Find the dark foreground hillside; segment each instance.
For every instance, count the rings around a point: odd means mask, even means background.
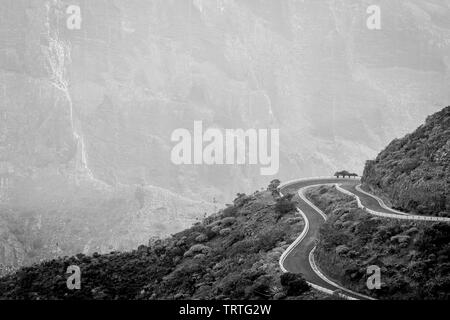
[[[450,216],[450,107],[446,107],[441,111],[429,117],[426,122],[414,132],[401,139],[394,140],[385,150],[381,152],[375,160],[367,162],[362,179],[363,184],[375,193],[381,196],[395,207],[405,211],[419,214],[441,216]]]
[[[450,223],[437,223],[408,221],[375,217],[358,208],[354,198],[344,195],[332,187],[320,187],[310,190],[308,197],[327,214],[328,220],[320,229],[320,239],[316,253],[316,260],[319,266],[326,274],[346,287],[379,299],[437,299],[448,300],[450,296]],[[366,284],[368,277],[367,272],[368,266],[378,266],[381,270],[381,288],[377,290],[369,290]]]
[[[250,196],[240,194],[233,205],[187,230],[162,241],[157,241],[146,246],[141,246],[134,252],[87,256],[81,254],[47,262],[20,270],[16,273],[0,279],[0,299],[228,299],[317,299],[325,296],[310,289],[301,277],[292,275],[283,276],[278,263],[281,254],[303,229],[303,221],[296,215],[291,198],[274,198],[270,191],[256,193]],[[69,275],[65,273],[70,265],[77,265],[81,270],[81,289],[72,291],[67,288],[66,282]]]

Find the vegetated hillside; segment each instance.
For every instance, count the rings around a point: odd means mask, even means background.
[[[405,211],[428,215],[445,216],[450,216],[450,107],[446,107],[441,111],[429,117],[424,124],[414,132],[401,139],[396,139],[383,151],[379,154],[376,160],[367,162],[362,179],[363,184],[373,191],[389,199],[393,206]]]
[[[328,220],[322,227],[320,231],[320,238],[316,255],[316,259],[319,266],[327,275],[351,289],[381,299],[441,299],[446,300],[450,298],[450,224],[442,223],[409,222],[402,220],[389,219],[372,216],[357,207],[356,200],[339,192],[333,187],[320,187],[309,190],[308,197],[327,214]],[[368,277],[367,268],[373,265],[381,267],[381,290],[369,290],[366,285]]]
[[[0,279],[0,299],[226,299],[280,299],[294,296],[303,299],[315,299],[324,297],[322,294],[312,291],[300,275],[287,274],[283,276],[278,263],[281,254],[302,230],[304,225],[302,220],[296,213],[292,197],[276,198],[268,190],[248,196],[240,193],[232,205],[190,228],[167,239],[154,241],[147,246],[142,245],[134,252],[87,256],[82,254],[50,261],[22,269],[16,273]],[[69,291],[66,285],[67,276],[66,271],[71,264],[81,268],[81,290]]]

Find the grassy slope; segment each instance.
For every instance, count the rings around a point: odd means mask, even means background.
[[[0,299],[187,299],[191,298],[198,299],[260,299],[285,298],[285,291],[280,284],[281,272],[278,263],[281,254],[303,229],[303,223],[293,210],[283,215],[279,214],[275,206],[275,202],[270,192],[258,192],[250,196],[242,195],[236,199],[233,206],[226,209],[187,230],[162,241],[158,241],[131,252],[89,256],[81,255],[54,260],[22,269],[13,275],[0,279]],[[66,270],[69,265],[78,265],[81,269],[81,291],[69,291],[66,286]],[[297,298],[302,299],[312,299],[325,298],[321,293],[310,291]]]
[[[316,256],[320,268],[333,278],[339,281],[349,288],[382,299],[450,299],[450,225],[438,223],[408,222],[397,220],[390,220],[371,216],[358,208],[354,199],[340,193],[333,187],[319,187],[309,191],[308,196],[314,203],[326,213],[329,218],[320,231],[320,240]],[[381,290],[368,290],[366,286],[367,276],[367,266],[376,265],[381,268],[381,276],[382,286]]]
[[[450,107],[446,107],[441,111],[429,117],[426,122],[414,132],[401,139],[397,139],[391,142],[387,148],[380,153],[374,161],[368,161],[363,174],[362,181],[368,189],[381,196],[395,207],[405,211],[428,215],[445,216],[450,216]]]

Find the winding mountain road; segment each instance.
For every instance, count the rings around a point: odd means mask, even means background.
[[[318,232],[321,225],[325,222],[326,218],[325,214],[304,196],[304,191],[309,188],[321,185],[337,185],[339,191],[356,197],[359,206],[369,213],[388,218],[394,218],[410,220],[422,220],[450,222],[450,218],[424,217],[411,215],[388,208],[382,200],[372,195],[361,189],[359,179],[339,179],[331,177],[314,178],[297,180],[282,184],[279,189],[281,194],[298,193],[300,199],[297,208],[305,221],[305,227],[302,233],[296,240],[283,254],[280,259],[280,267],[284,272],[301,273],[309,284],[313,287],[319,290],[330,294],[337,291],[342,296],[348,299],[355,300],[365,300],[373,298],[352,291],[341,286],[324,275],[317,266],[314,259],[314,253],[318,239]]]

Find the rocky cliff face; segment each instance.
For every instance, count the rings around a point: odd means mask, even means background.
[[[144,233],[167,234],[174,226],[169,217],[177,217],[184,225],[213,207],[213,199],[223,203],[238,191],[249,191],[268,182],[254,167],[218,166],[174,166],[170,160],[170,134],[177,128],[191,129],[194,120],[203,120],[205,125],[220,128],[281,128],[280,149],[281,162],[279,175],[282,179],[310,175],[321,175],[345,167],[358,168],[389,140],[406,132],[418,124],[419,120],[450,99],[446,85],[449,80],[449,5],[436,0],[399,2],[379,1],[382,11],[382,29],[374,31],[366,28],[368,0],[351,4],[344,1],[262,1],[202,0],[186,1],[146,0],[82,1],[6,0],[2,5],[0,24],[0,159],[5,182],[1,192],[4,222],[25,213],[34,221],[53,221],[41,224],[55,239],[44,235],[44,246],[61,247],[63,235],[76,243],[71,250],[87,246],[94,233],[100,246],[108,236],[121,243],[135,233],[134,226],[144,227],[136,238],[145,238]],[[82,19],[80,31],[67,28],[67,7],[78,4]],[[115,221],[110,233],[86,225],[87,221],[104,227],[106,221]],[[145,207],[136,196],[136,185],[145,185]],[[133,218],[143,209],[147,210],[145,221]],[[67,235],[67,230],[92,230],[74,235]],[[124,234],[116,228],[122,223],[128,229]],[[106,213],[110,213],[121,221],[108,220]],[[161,224],[157,229],[153,222],[156,218]]]
[[[441,111],[427,118],[427,122],[412,133],[401,139],[397,139],[390,143],[388,147],[380,153],[375,160],[367,162],[362,180],[371,189],[387,197],[394,205],[407,212],[430,215],[443,216],[450,216],[450,107],[446,107]]]

